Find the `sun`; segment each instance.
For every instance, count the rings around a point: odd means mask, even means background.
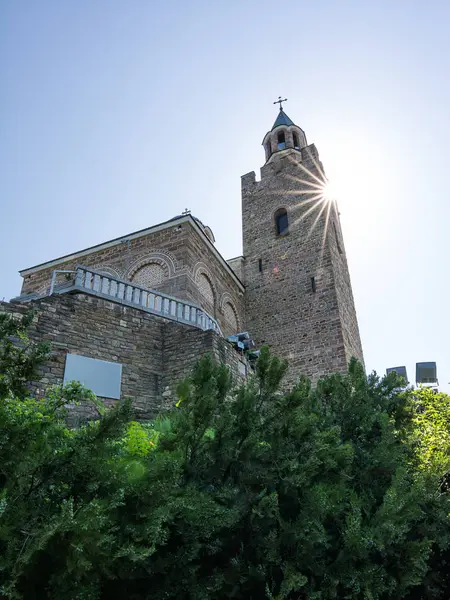
[[[290,175],[286,176],[296,184],[295,189],[286,193],[302,197],[297,206],[302,206],[304,210],[300,216],[294,220],[294,225],[307,218],[311,218],[312,222],[306,237],[309,238],[321,220],[323,223],[322,245],[320,257],[321,262],[325,247],[328,230],[330,222],[333,218],[337,208],[336,199],[337,201],[338,191],[332,180],[327,178],[319,162],[310,154],[311,161],[316,169],[311,170],[301,163],[296,163],[296,165],[302,172],[301,176]]]
[[[334,180],[327,180],[323,185],[323,195],[324,199],[328,202],[336,202],[339,195],[339,191],[338,186]]]

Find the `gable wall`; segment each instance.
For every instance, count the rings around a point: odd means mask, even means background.
[[[69,259],[60,264],[39,270],[25,277],[21,294],[36,292],[43,295],[48,293],[53,270],[72,270],[78,264],[107,272],[121,279],[132,281],[178,298],[188,300],[199,305],[206,311],[217,319],[225,336],[236,332],[234,326],[226,318],[226,314],[230,314],[230,310],[225,311],[225,305],[231,302],[234,308],[238,323],[243,323],[243,293],[235,280],[213,251],[207,238],[196,230],[196,226],[189,221],[181,224],[175,221],[173,226],[97,251],[93,251],[85,256]],[[140,282],[138,278],[142,271],[150,262],[165,274],[162,282],[151,286]],[[202,273],[208,278],[214,291],[214,302],[211,303],[199,288]]]

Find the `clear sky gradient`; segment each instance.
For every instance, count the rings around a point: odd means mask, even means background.
[[[383,374],[386,367],[405,365],[412,380],[416,361],[436,360],[441,389],[450,390],[449,249],[450,202],[449,161],[450,119],[450,3],[442,1],[285,1],[278,3],[264,0],[190,1],[129,0],[23,1],[5,0],[0,5],[1,94],[0,99],[0,245],[0,297],[11,298],[20,292],[19,270],[169,219],[187,207],[213,229],[218,248],[227,259],[241,254],[240,175],[252,170],[258,171],[265,158],[260,142],[277,115],[272,102],[281,94],[289,98],[285,112],[306,131],[308,142],[316,144],[326,171],[337,193],[367,368]]]

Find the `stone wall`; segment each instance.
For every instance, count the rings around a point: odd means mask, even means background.
[[[162,410],[170,408],[175,402],[175,388],[180,379],[187,376],[200,356],[209,353],[229,366],[236,382],[244,380],[242,371],[245,365],[236,351],[219,335],[211,331],[204,331],[185,325],[166,320],[139,310],[83,294],[61,294],[28,303],[0,303],[0,312],[23,314],[30,309],[36,309],[36,316],[28,334],[33,341],[47,341],[51,343],[51,355],[47,363],[42,367],[40,380],[32,384],[33,391],[40,397],[48,387],[63,382],[66,356],[69,353],[122,364],[122,397],[131,396],[136,413],[142,418],[150,418]]]
[[[184,249],[188,262],[192,267],[187,275],[192,279],[193,301],[206,309],[219,323],[225,335],[230,335],[242,330],[244,319],[244,289],[243,285],[232,284],[230,274],[222,265],[218,265],[211,247],[205,244],[201,237],[197,235],[189,235]],[[199,283],[206,280],[210,284],[211,294],[207,296]],[[213,301],[209,300],[212,296]]]
[[[212,331],[201,331],[191,328],[179,327],[170,329],[170,335],[164,337],[163,345],[164,367],[163,383],[165,390],[168,386],[174,398],[177,383],[188,375],[198,358],[207,354],[211,355],[216,361],[226,365],[230,368],[233,379],[236,384],[243,381],[248,373],[249,367],[244,358],[229,344],[222,338]]]
[[[364,365],[363,353],[358,324],[352,289],[340,222],[338,214],[335,214],[334,220],[330,223],[328,235],[336,294],[339,312],[347,364],[354,355]]]
[[[239,256],[232,259],[228,259],[227,262],[242,282],[245,283],[245,278],[244,265],[245,261],[243,256]]]
[[[146,234],[112,242],[107,247],[93,248],[75,255],[70,255],[57,264],[47,265],[30,270],[24,274],[22,293],[36,292],[43,294],[49,291],[52,273],[54,269],[72,270],[79,264],[99,270],[127,281],[133,281],[139,284],[200,305],[203,309],[216,318],[225,335],[229,335],[237,332],[244,320],[244,288],[225,261],[221,259],[213,245],[193,218],[187,215],[184,219],[176,219],[155,227]],[[208,281],[212,291],[208,295]]]
[[[347,265],[342,240],[339,253],[331,224],[337,217],[334,206],[321,204],[313,196],[320,193],[319,184],[321,166],[316,148],[312,145],[300,151],[288,150],[274,154],[261,170],[261,181],[257,182],[254,171],[242,177],[243,240],[245,264],[246,305],[246,326],[258,345],[267,343],[273,352],[289,360],[288,384],[303,374],[315,380],[326,373],[345,371],[351,354],[362,360],[362,352]],[[277,235],[275,225],[275,212],[281,208],[287,209],[290,230],[284,235]]]

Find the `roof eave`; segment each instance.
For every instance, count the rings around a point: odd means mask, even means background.
[[[74,260],[90,254],[119,244],[123,242],[145,236],[171,227],[175,224],[190,223],[198,234],[204,239],[218,259],[225,267],[243,292],[245,289],[243,284],[211,241],[202,229],[193,216],[189,214],[184,216],[176,217],[149,228],[146,228],[138,231],[85,249],[74,253],[69,254],[47,262],[19,271],[19,274],[23,277],[30,275],[38,271],[50,268],[66,262],[70,260]]]
[[[190,215],[184,216],[176,217],[151,227],[140,230],[87,248],[80,251],[75,252],[57,258],[19,271],[19,274],[23,277],[43,269],[48,268],[56,264],[60,264],[69,260],[111,247],[128,240],[135,239],[154,232],[166,229],[171,226],[176,222],[180,223],[187,222]]]

